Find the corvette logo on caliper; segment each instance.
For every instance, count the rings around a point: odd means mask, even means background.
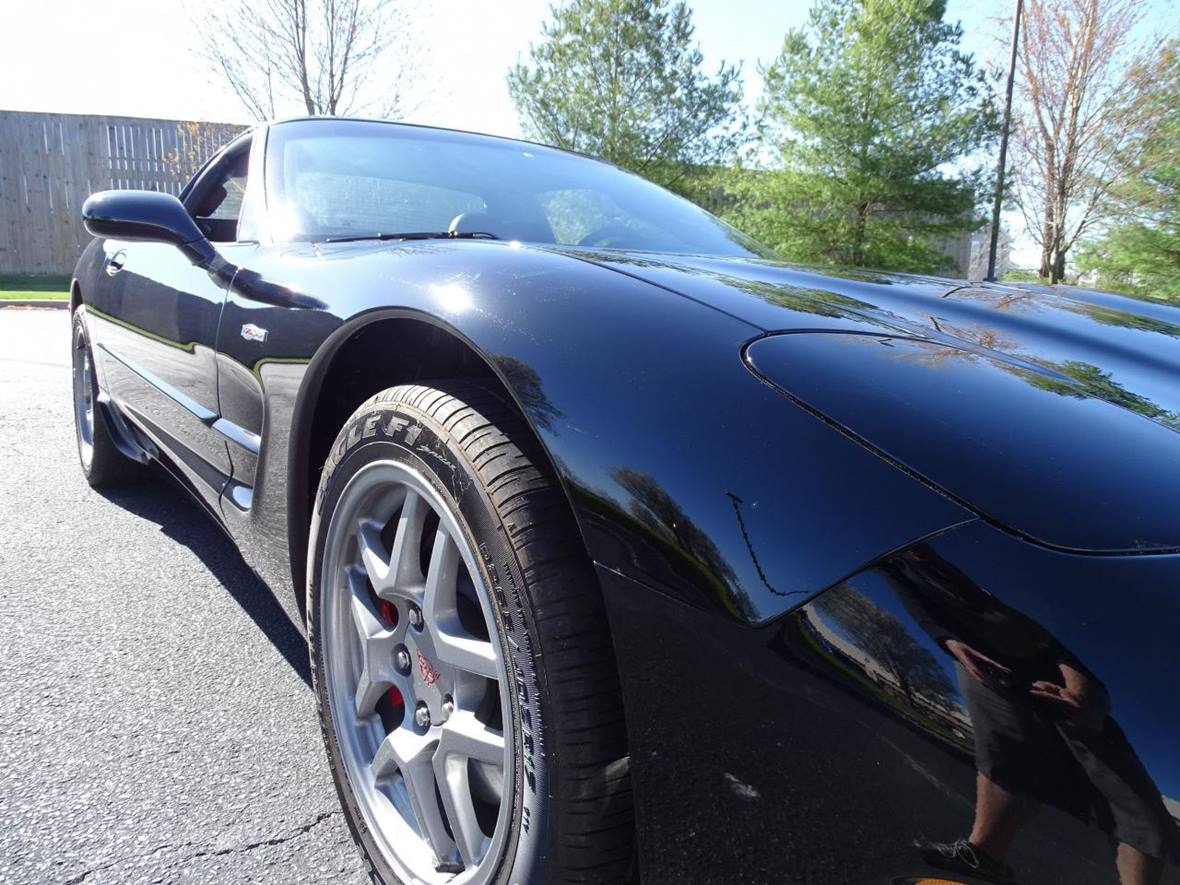
[[[425,656],[418,650],[417,658],[422,677],[425,683],[429,685],[434,685],[439,679],[441,674],[436,670]]]

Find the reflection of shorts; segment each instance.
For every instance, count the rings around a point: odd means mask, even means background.
[[[973,724],[977,770],[1011,793],[1032,797],[1094,823],[1117,840],[1158,858],[1176,858],[1180,834],[1164,806],[1159,791],[1116,722],[1108,716],[1099,734],[1078,735],[1043,712],[1038,702],[1023,695],[1020,689],[1010,693],[986,687],[956,664],[960,686]]]

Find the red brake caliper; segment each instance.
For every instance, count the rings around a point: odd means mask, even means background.
[[[389,601],[384,599],[378,599],[378,610],[381,617],[391,629],[397,625],[399,618],[398,611],[395,605]],[[388,697],[391,704],[395,707],[404,705],[404,701],[401,691],[395,686],[391,686],[388,693]]]

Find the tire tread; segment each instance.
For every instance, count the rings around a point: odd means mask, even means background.
[[[556,855],[547,862],[546,881],[576,883],[602,883],[627,881],[634,866],[634,824],[624,712],[610,632],[600,592],[567,501],[521,414],[494,391],[472,381],[442,380],[390,387],[368,399],[352,417],[377,407],[394,406],[417,411],[444,428],[475,470],[517,556],[532,606],[546,703],[551,776],[557,798],[553,843]],[[334,452],[323,472],[326,479],[342,451]]]

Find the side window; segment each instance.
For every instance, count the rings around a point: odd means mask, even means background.
[[[188,209],[208,238],[214,242],[232,242],[238,239],[238,225],[246,192],[249,155],[248,146],[244,146],[207,171],[186,203]]]

